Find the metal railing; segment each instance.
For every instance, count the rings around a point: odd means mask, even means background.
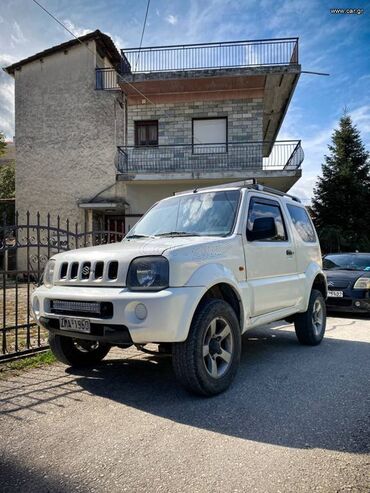
[[[194,44],[146,47],[141,48],[129,48],[121,50],[122,58],[121,73],[126,74],[140,72],[151,72],[230,68],[296,64],[299,64],[298,49],[298,38],[281,38],[279,39],[270,39]]]
[[[95,71],[96,84],[95,86],[96,90],[120,90],[120,85],[119,87],[118,81],[120,76],[118,72],[113,68],[96,68]]]
[[[118,147],[117,172],[121,174],[155,174],[178,173],[195,173],[234,172],[260,170],[274,171],[281,170],[295,170],[301,166],[304,156],[300,140],[296,141],[279,141],[275,142],[268,157],[263,158],[263,154],[267,151],[271,143],[267,142],[241,142],[222,144],[188,144],[145,146],[134,146]]]

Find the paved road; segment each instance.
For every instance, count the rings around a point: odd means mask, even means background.
[[[0,383],[0,492],[199,492],[324,492],[361,493],[370,491],[369,427],[370,389],[370,320],[356,320],[349,318],[331,318],[326,339],[321,346],[313,348],[298,346],[291,326],[267,327],[244,337],[241,369],[234,385],[226,394],[210,399],[192,397],[176,385],[168,359],[151,359],[132,350],[114,351],[103,365],[88,371],[75,371],[59,365],[34,370]]]

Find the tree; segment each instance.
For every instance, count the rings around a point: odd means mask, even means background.
[[[14,198],[15,194],[15,169],[13,164],[6,165],[0,166],[0,199]]]
[[[4,154],[5,152],[6,144],[5,140],[5,136],[0,130],[0,156]]]
[[[332,137],[332,144],[328,146],[330,154],[325,156],[322,166],[322,177],[319,177],[314,192],[312,211],[314,220],[324,252],[349,251],[370,251],[370,167],[369,154],[362,143],[360,134],[357,128],[346,111],[339,121],[339,128],[334,130]]]
[[[15,197],[15,168],[13,163],[0,166],[0,199],[7,199]],[[8,219],[12,221],[12,217],[14,216],[14,204],[4,203],[0,203],[0,223],[1,225],[3,218],[4,213]],[[0,131],[0,156],[5,154],[6,148],[5,135]]]

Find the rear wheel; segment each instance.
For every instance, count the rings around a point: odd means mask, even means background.
[[[220,393],[227,389],[231,383],[238,369],[241,351],[241,337],[239,324],[235,313],[230,305],[222,300],[211,299],[204,302],[198,309],[193,319],[187,340],[181,343],[173,343],[173,366],[177,378],[186,389],[197,394],[210,396]]]
[[[58,360],[67,365],[77,367],[93,365],[99,363],[108,353],[110,349],[110,346],[96,341],[91,341],[71,338],[55,334],[49,334],[49,343],[51,351]]]
[[[326,308],[325,301],[320,291],[316,290],[312,290],[307,311],[296,315],[295,318],[295,329],[297,337],[300,343],[306,345],[312,345],[312,346],[320,344],[324,336],[326,325]]]

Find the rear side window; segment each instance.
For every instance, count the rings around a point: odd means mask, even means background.
[[[310,219],[306,210],[300,207],[295,206],[287,203],[287,207],[293,223],[299,235],[303,241],[308,242],[316,242],[316,237],[315,232]]]
[[[274,218],[277,232],[275,236],[261,241],[287,241],[287,235],[285,226],[282,214],[280,207],[278,203],[274,201],[266,199],[256,199],[252,198],[249,208],[247,227],[247,231],[253,231],[254,222],[257,218],[261,218],[270,217]]]

